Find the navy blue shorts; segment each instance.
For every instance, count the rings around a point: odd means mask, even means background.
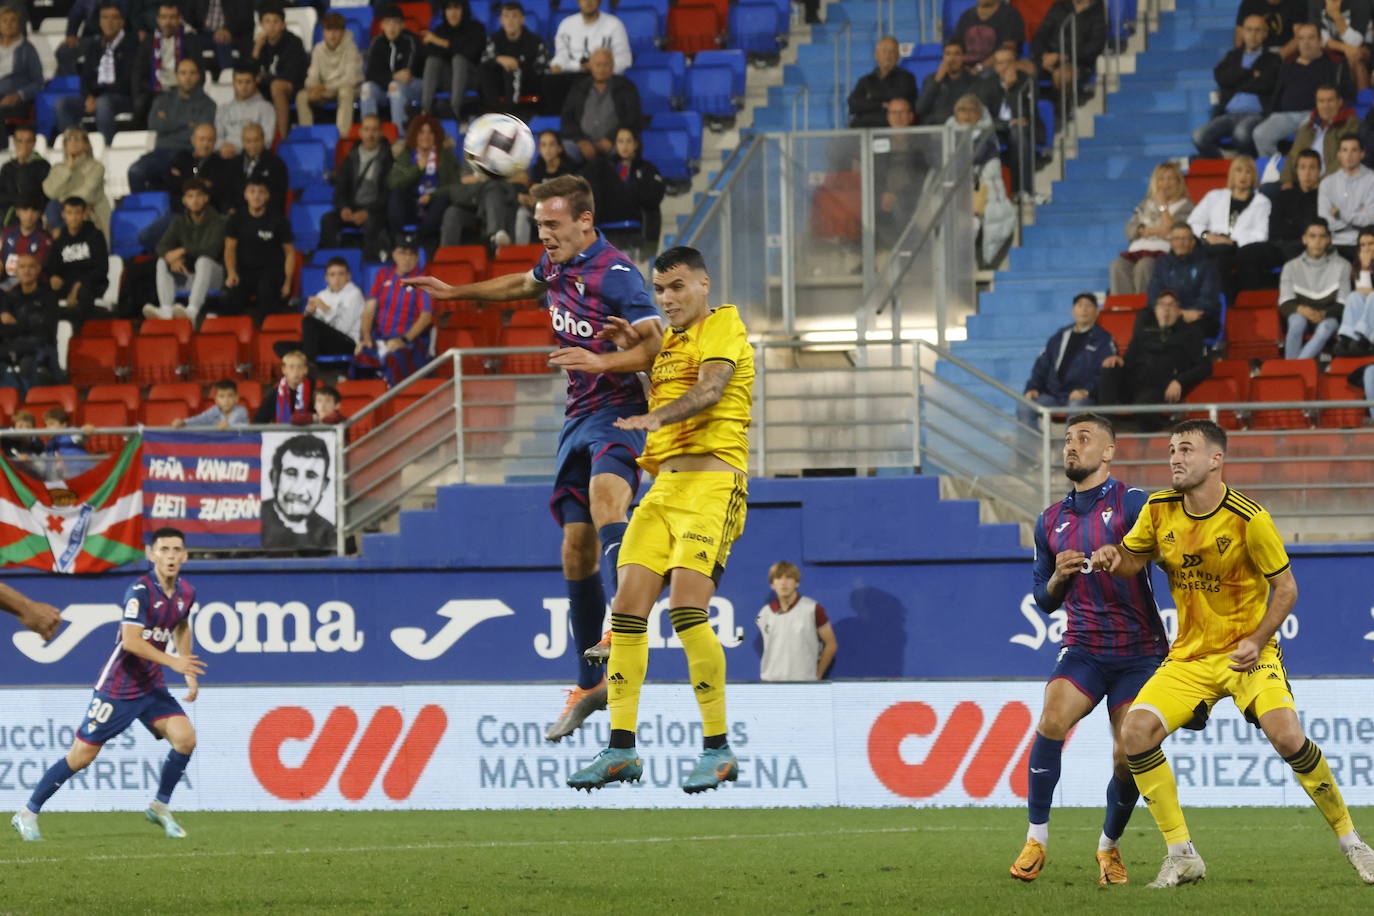
[[[625,480],[634,495],[638,490],[641,472],[636,460],[644,449],[646,435],[645,431],[617,429],[613,424],[616,419],[645,413],[644,405],[620,404],[567,420],[560,434],[555,482],[549,508],[560,525],[576,522],[591,523],[589,507],[589,482],[597,474],[613,474]]]
[[[99,692],[94,692],[84,720],[77,733],[77,737],[84,742],[93,745],[102,745],[122,733],[136,720],[141,721],[150,732],[157,736],[152,724],[158,720],[174,716],[186,716],[183,708],[165,687],[159,687],[152,692],[140,697],[129,699],[112,698]]]
[[[1050,680],[1061,678],[1068,680],[1093,702],[1094,706],[1106,697],[1109,712],[1121,705],[1132,701],[1163,660],[1162,656],[1100,656],[1076,646],[1062,648]]]

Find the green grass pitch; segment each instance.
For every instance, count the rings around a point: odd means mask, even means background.
[[[186,841],[169,841],[139,813],[44,814],[44,843],[23,843],[10,831],[0,852],[0,913],[590,913],[611,916],[669,913],[1135,913],[1374,912],[1374,887],[1362,886],[1315,809],[1195,809],[1187,813],[1195,840],[1208,865],[1208,878],[1198,886],[1163,891],[1145,889],[1162,860],[1163,844],[1145,809],[1138,809],[1121,847],[1133,882],[1128,887],[1098,888],[1094,857],[1101,811],[1068,808],[1054,812],[1047,870],[1029,886],[1006,874],[1024,836],[1024,812],[1014,809],[705,809],[694,811],[630,811],[187,813],[178,816],[191,835]],[[1354,811],[1357,823],[1374,824],[1374,808]]]

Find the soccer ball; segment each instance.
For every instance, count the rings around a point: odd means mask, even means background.
[[[506,114],[493,113],[480,116],[470,126],[464,140],[464,153],[467,160],[479,171],[495,179],[507,179],[527,168],[535,153],[535,142],[531,130],[522,120]]]

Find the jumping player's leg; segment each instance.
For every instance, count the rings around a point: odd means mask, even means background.
[[[726,663],[723,648],[715,631],[708,623],[708,608],[717,584],[711,577],[693,569],[677,568],[672,571],[669,600],[671,621],[687,657],[689,678],[703,720],[703,754],[682,786],[685,792],[694,793],[714,788],[724,781],[735,781],[738,777],[738,762],[728,745],[725,695]]]

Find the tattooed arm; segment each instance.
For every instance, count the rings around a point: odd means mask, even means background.
[[[685,420],[718,403],[726,386],[733,376],[736,367],[731,361],[717,359],[702,363],[697,382],[682,396],[644,415],[617,419],[615,424],[618,428],[654,431],[666,425]]]

